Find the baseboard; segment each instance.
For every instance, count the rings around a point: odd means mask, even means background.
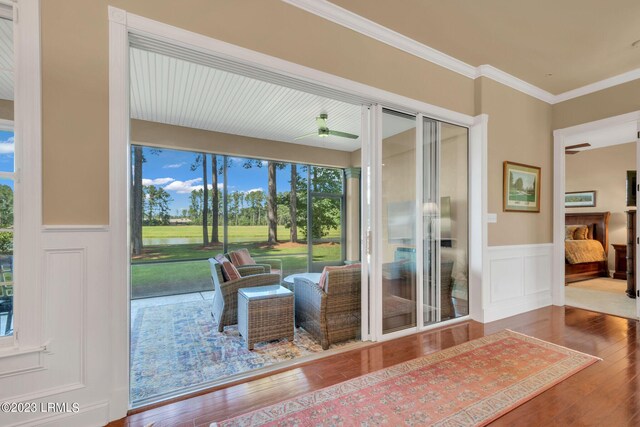
[[[515,302],[512,304],[505,305],[498,307],[491,307],[484,310],[484,322],[486,323],[502,319],[508,317],[520,314],[547,306],[552,305],[552,299],[550,293],[540,293],[542,294],[530,296],[525,299]]]

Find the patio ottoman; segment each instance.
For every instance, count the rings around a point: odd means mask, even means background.
[[[288,338],[292,343],[294,338],[294,293],[284,287],[279,285],[272,285],[238,289],[238,328],[239,332],[245,340],[248,349],[252,350],[255,343],[283,338]]]

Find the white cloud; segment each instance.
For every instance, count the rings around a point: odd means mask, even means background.
[[[10,137],[5,141],[0,141],[0,154],[12,154],[15,152],[15,148],[14,137]]]
[[[170,164],[164,165],[163,168],[179,168],[185,165],[187,163],[183,162],[179,162],[181,163]]]
[[[195,190],[203,189],[203,185],[196,185],[196,183],[201,182],[203,178],[196,178],[191,180],[183,181],[175,180],[165,187],[163,188],[168,191],[174,191],[180,194],[186,194],[190,193]]]
[[[245,194],[248,194],[254,192],[264,192],[264,189],[260,187],[259,187],[257,188],[256,188],[245,191]]]
[[[164,185],[175,181],[175,179],[168,177],[164,177],[166,178],[147,179],[143,179],[142,182],[143,186],[158,185]]]

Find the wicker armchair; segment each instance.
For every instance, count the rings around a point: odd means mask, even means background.
[[[327,282],[324,290],[314,283],[304,278],[295,278],[294,294],[295,298],[295,314],[296,326],[303,328],[321,343],[323,349],[327,349],[331,344],[357,338],[360,334],[361,322],[361,271],[358,267],[353,269],[335,270],[327,272]]]
[[[237,299],[238,289],[245,288],[278,284],[280,283],[280,275],[274,274],[264,273],[264,268],[253,266],[239,270],[242,277],[239,279],[225,282],[223,276],[221,266],[213,257],[209,259],[212,280],[214,284],[214,294],[212,314],[214,318],[218,323],[218,331],[222,332],[225,326],[237,324],[237,310],[238,306]],[[253,271],[255,274],[248,274]]]

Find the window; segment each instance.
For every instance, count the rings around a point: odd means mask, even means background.
[[[8,120],[13,117],[14,84],[13,31],[13,20],[1,18],[0,23],[0,337],[13,335],[13,313],[14,309],[13,292],[13,253],[14,231],[14,193],[16,178],[14,131],[13,122]],[[10,17],[13,12],[9,9],[0,9],[0,16]]]
[[[14,230],[14,205],[15,161],[14,154],[15,150],[14,135],[11,122],[0,122],[0,336],[8,336],[13,334],[13,252]]]

